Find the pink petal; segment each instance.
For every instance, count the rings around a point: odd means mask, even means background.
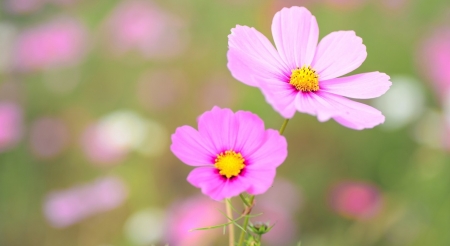
[[[272,24],[272,31],[274,40],[278,51],[283,59],[290,69],[300,68],[304,65],[310,65],[314,57],[318,40],[319,30],[316,19],[306,8],[293,6],[295,7],[285,8],[275,14]]]
[[[238,123],[238,128],[236,134],[236,141],[233,145],[232,149],[237,152],[241,152],[242,155],[246,156],[250,153],[253,153],[256,149],[260,147],[264,139],[265,130],[264,123],[257,115],[250,112],[244,111],[238,111],[235,115],[236,120]]]
[[[272,186],[274,179],[276,175],[276,169],[272,168],[273,169],[263,169],[265,170],[254,168],[256,169],[250,169],[250,166],[249,169],[245,174],[246,175],[242,178],[245,178],[245,182],[250,184],[250,187],[246,190],[249,194],[256,195],[264,193]]]
[[[176,132],[172,136],[172,140],[171,151],[183,162],[189,165],[193,166],[197,166],[210,165],[214,163],[214,159],[217,154],[208,144],[196,130],[189,126],[183,126],[176,129]]]
[[[231,34],[228,36],[229,40],[228,44],[229,48],[227,55],[228,61],[228,67],[234,77],[238,80],[250,86],[258,86],[258,77],[269,78],[278,78],[282,80],[290,79],[283,73],[286,72],[290,73],[290,69],[283,63],[279,55],[269,40],[263,35],[255,29],[250,27],[237,25],[236,28],[231,29]]]
[[[389,81],[390,77],[384,73],[374,72],[366,73],[345,77],[327,80],[320,82],[320,90],[323,91],[347,97],[355,98],[360,99],[366,99],[378,97],[384,94],[388,90],[392,83]]]
[[[273,79],[270,80],[266,79],[262,80],[261,87],[260,87],[268,103],[273,106],[273,108],[285,118],[292,118],[296,111],[295,105],[294,104],[295,98],[298,93],[289,83],[280,81]]]
[[[250,185],[249,183],[244,181],[241,177],[237,177],[232,179],[227,179],[222,177],[215,168],[200,167],[193,170],[189,175],[187,179],[190,183],[196,187],[201,188],[203,194],[207,195],[213,199],[218,201],[238,195],[243,192],[247,190]]]
[[[245,155],[247,162],[248,168],[262,170],[270,169],[273,170],[277,167],[283,163],[287,156],[287,142],[284,136],[281,136],[278,131],[270,129],[266,130],[262,144],[256,151],[248,155]]]
[[[384,117],[379,110],[364,104],[350,100],[341,96],[320,91],[316,93],[300,93],[296,99],[296,106],[299,111],[313,115],[317,115],[319,121],[325,121],[331,118],[335,119],[339,123],[345,126],[356,130],[360,130],[373,127],[384,122]]]
[[[332,79],[346,74],[358,68],[364,61],[367,55],[366,48],[362,41],[363,40],[352,31],[340,31],[336,32],[333,32],[323,38],[320,42],[317,48],[314,59],[311,66],[318,72],[320,81]]]
[[[209,143],[208,145],[213,147],[215,155],[214,156],[218,154],[223,151],[229,150],[233,148],[235,144],[239,127],[239,123],[235,120],[235,116],[233,112],[229,109],[222,109],[218,107],[213,107],[213,109],[204,113],[199,117],[198,122],[198,127],[200,135]]]

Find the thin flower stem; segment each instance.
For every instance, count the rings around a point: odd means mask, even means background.
[[[289,121],[289,119],[285,119],[285,120],[282,125],[279,131],[280,135],[283,135],[285,129]]]
[[[235,224],[231,223],[228,225],[229,229],[229,246],[234,246],[235,235],[234,232],[234,225]],[[231,207],[231,201],[230,199],[226,199],[225,204],[226,202],[226,213],[229,220],[229,222],[233,221],[233,217]]]
[[[243,231],[241,232],[238,244],[238,246],[242,246],[242,245],[244,241],[246,231],[248,226],[249,218],[250,216],[247,215],[244,219],[243,227],[245,231]],[[251,195],[250,198],[249,205],[250,203],[252,207],[253,205],[255,196]],[[247,207],[247,209],[249,208],[251,207]],[[250,214],[250,211],[249,212]]]

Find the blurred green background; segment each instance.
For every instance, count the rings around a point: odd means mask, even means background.
[[[266,245],[295,245],[300,240],[304,246],[399,246],[450,246],[450,160],[448,156],[448,100],[445,92],[450,84],[450,57],[450,21],[450,2],[446,0],[191,0],[128,1],[106,0],[2,0],[0,8],[0,246],[67,246],[172,245],[227,245],[221,229],[197,239],[176,230],[184,217],[198,222],[194,227],[209,226],[223,221],[223,215],[213,208],[217,220],[201,220],[205,210],[194,210],[212,202],[203,200],[200,191],[187,183],[186,178],[191,168],[175,158],[169,149],[171,135],[179,125],[196,126],[196,117],[215,106],[255,112],[264,120],[268,128],[278,129],[284,121],[267,103],[258,89],[246,86],[232,78],[226,66],[227,36],[236,24],[253,26],[271,39],[270,27],[273,15],[283,7],[306,6],[317,18],[322,37],[335,30],[355,30],[367,46],[368,58],[354,73],[380,71],[392,76],[393,88],[379,99],[364,102],[379,108],[386,116],[386,123],[371,130],[356,131],[345,128],[333,121],[320,124],[315,117],[297,113],[284,132],[289,144],[289,157],[278,169],[279,180],[290,184],[277,192],[286,198],[271,220],[289,228],[279,232],[282,242],[267,241]],[[188,199],[197,199],[201,204],[181,209]],[[222,211],[224,203],[213,202]]]

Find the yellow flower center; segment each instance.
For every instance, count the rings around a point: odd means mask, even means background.
[[[309,66],[304,66],[301,68],[293,69],[292,72],[289,83],[295,87],[298,91],[308,92],[317,91],[319,90],[319,83],[318,79],[319,77],[315,70],[314,70]]]
[[[215,167],[219,169],[219,173],[224,176],[228,178],[230,178],[234,176],[238,176],[238,175],[245,166],[244,162],[245,160],[240,153],[235,153],[237,152],[230,150],[228,150],[219,154],[218,154],[215,160]]]

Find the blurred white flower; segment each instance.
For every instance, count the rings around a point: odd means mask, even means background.
[[[153,120],[147,119],[132,111],[124,110],[120,110],[109,114],[102,118],[95,124],[87,128],[83,137],[82,144],[85,151],[90,160],[97,164],[118,163],[130,151],[134,150],[146,155],[152,156],[160,154],[166,149],[169,136],[166,129],[160,124]]]
[[[386,118],[385,123],[380,126],[386,129],[393,130],[398,129],[408,124],[417,119],[423,112],[425,105],[424,89],[420,82],[414,78],[409,76],[402,75],[400,76],[394,76],[391,78],[392,84],[391,88],[383,96],[373,100],[375,107],[382,111]]]
[[[164,231],[166,220],[166,216],[164,210],[156,208],[149,208],[144,210],[136,212],[129,217],[125,225],[125,233],[131,242],[136,245],[150,245],[158,242],[162,239],[164,235]]]

